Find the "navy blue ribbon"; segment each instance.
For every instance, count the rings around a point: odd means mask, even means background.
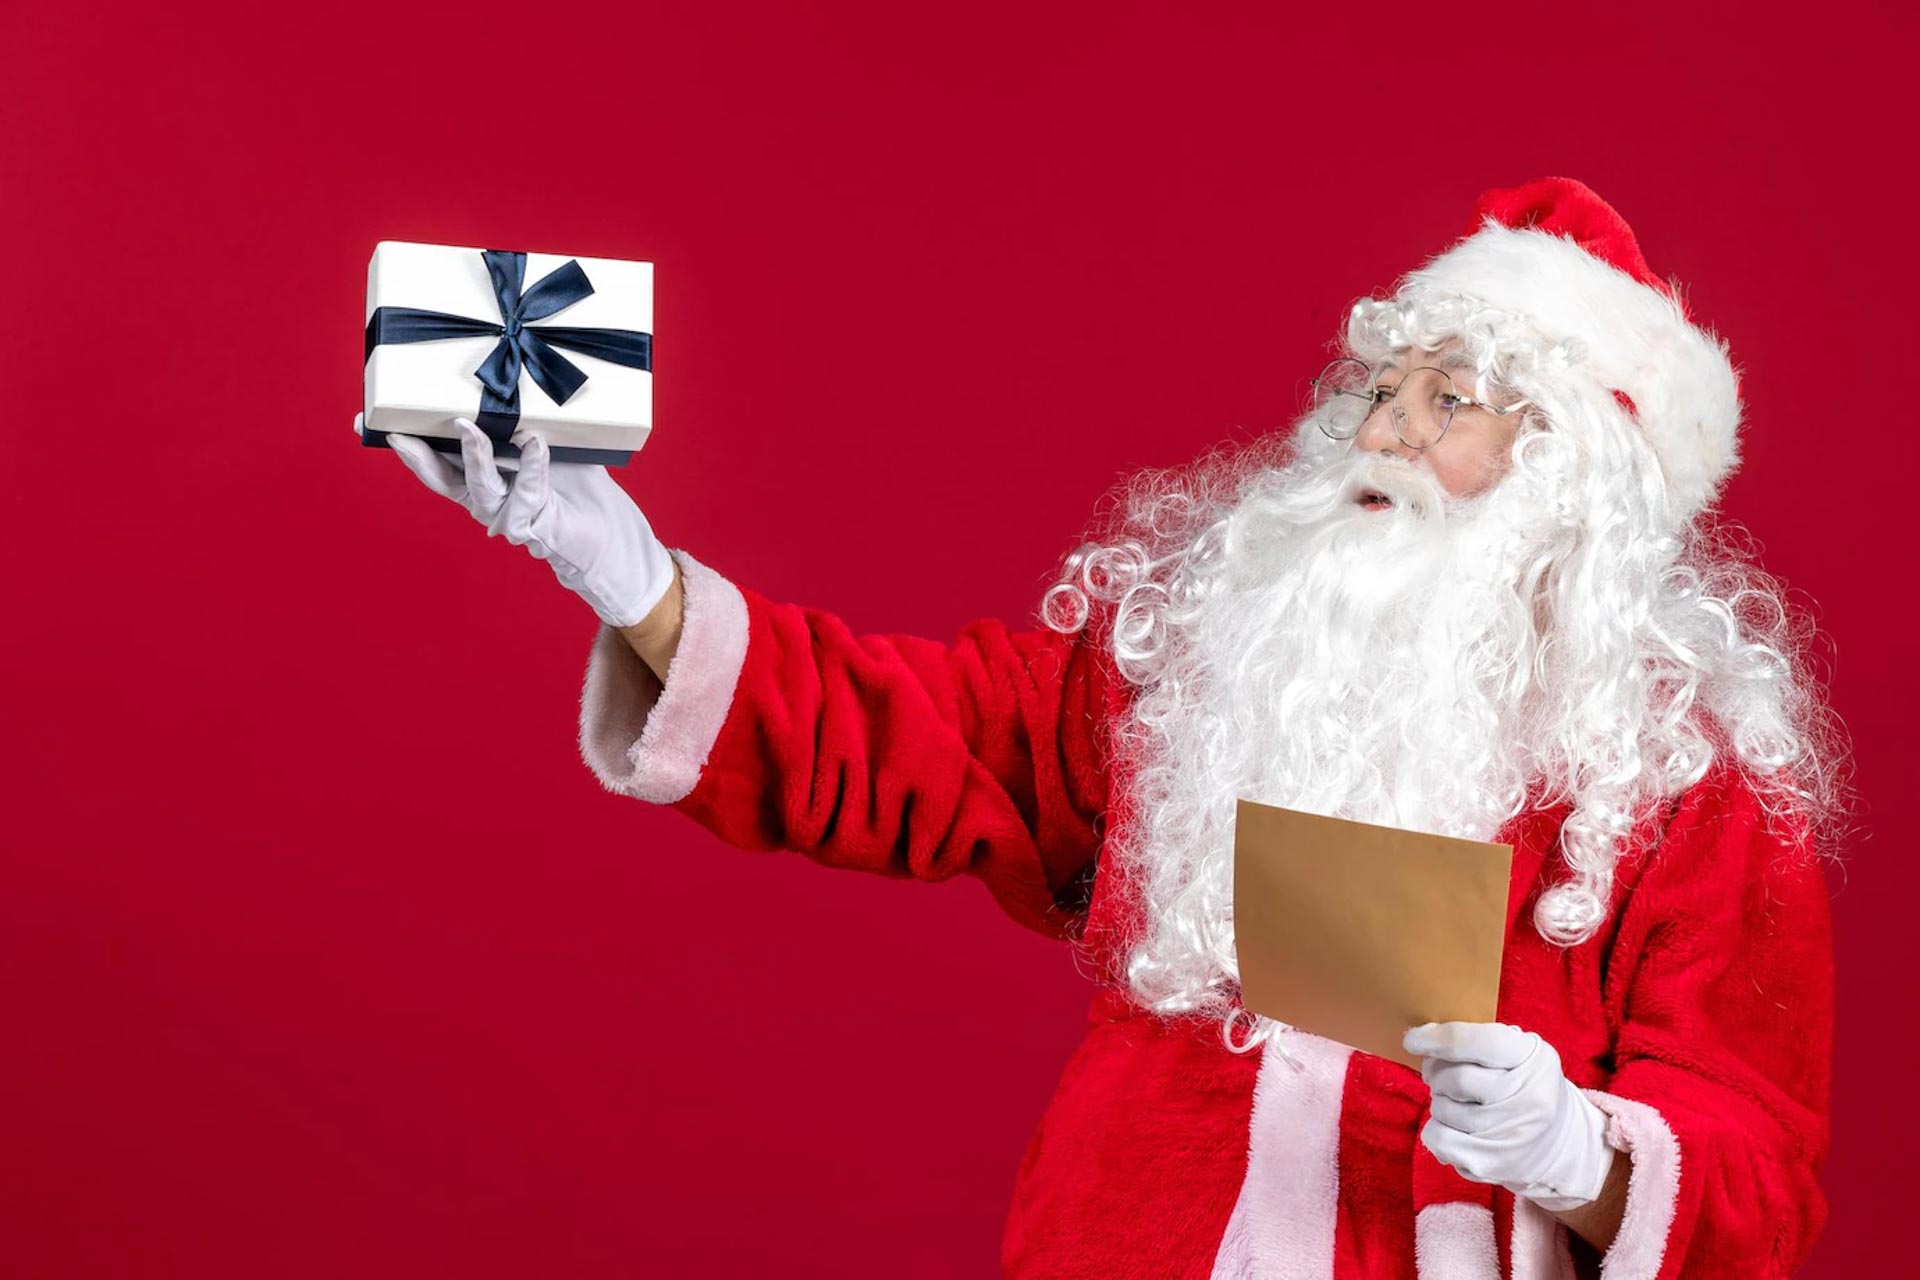
[[[519,386],[522,368],[556,404],[565,404],[589,377],[554,348],[562,348],[640,370],[651,370],[651,334],[635,331],[555,326],[531,327],[531,323],[552,316],[595,292],[579,262],[569,261],[523,291],[527,254],[485,249],[483,256],[501,312],[500,323],[409,307],[377,307],[367,324],[365,358],[369,360],[376,345],[495,335],[500,339],[476,373],[482,385],[481,405],[475,421],[497,445],[507,444],[520,418]]]

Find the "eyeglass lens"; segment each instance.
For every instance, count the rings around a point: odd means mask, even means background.
[[[1425,366],[1403,374],[1389,369],[1376,380],[1370,368],[1357,360],[1345,359],[1331,361],[1314,381],[1310,407],[1325,433],[1336,439],[1351,439],[1374,412],[1385,405],[1397,436],[1410,448],[1424,449],[1438,442],[1450,423],[1456,395],[1451,377],[1442,370]]]

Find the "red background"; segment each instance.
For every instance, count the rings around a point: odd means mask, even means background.
[[[1830,1228],[1807,1275],[1881,1274],[1913,1193],[1911,912],[1920,877],[1891,802],[1911,772],[1910,368],[1883,360],[1880,322],[1914,295],[1908,7],[1838,4],[1776,22],[1751,8],[1381,10],[1178,16],[1167,6],[1106,5],[1069,18],[998,4],[830,12],[720,5],[132,6],[17,1],[7,8],[0,219],[13,287],[0,314],[5,383],[6,847],[0,866],[0,1272],[10,1276],[596,1276],[678,1274],[990,1275],[1015,1163],[1080,1027],[1088,992],[1065,951],[1002,921],[979,886],[897,884],[724,849],[677,815],[602,792],[576,756],[577,695],[594,618],[548,571],[355,441],[365,260],[382,237],[644,258],[658,264],[658,434],[623,478],[666,539],[763,592],[837,610],[858,628],[944,634],[976,615],[1022,618],[1098,496],[1121,472],[1283,426],[1347,305],[1446,243],[1483,187],[1570,173],[1613,200],[1745,366],[1751,430],[1725,509],[1755,532],[1767,564],[1816,601],[1870,812],[1835,902],[1841,985]]]

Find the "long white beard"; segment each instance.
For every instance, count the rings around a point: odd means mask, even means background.
[[[1217,1006],[1237,981],[1232,934],[1233,816],[1237,797],[1323,814],[1471,838],[1488,839],[1524,803],[1530,769],[1522,721],[1539,639],[1532,591],[1516,581],[1530,555],[1513,499],[1450,500],[1431,475],[1394,457],[1353,452],[1312,459],[1252,478],[1237,502],[1184,557],[1184,568],[1130,620],[1123,600],[1115,622],[1124,657],[1129,627],[1155,664],[1115,742],[1132,784],[1132,821],[1109,866],[1133,920],[1126,976],[1137,998],[1165,1014]],[[1391,510],[1368,510],[1354,500],[1368,486],[1393,497]]]

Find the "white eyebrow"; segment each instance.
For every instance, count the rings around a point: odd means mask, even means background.
[[[1456,352],[1436,361],[1439,368],[1450,370],[1458,369],[1478,374],[1477,366],[1469,354]],[[1382,371],[1391,368],[1401,368],[1405,363],[1404,356],[1397,354],[1387,357],[1382,363]]]
[[[1472,385],[1471,392],[1479,394],[1479,370],[1469,355],[1458,351],[1437,361],[1437,367],[1447,371],[1466,374]],[[1384,361],[1376,377],[1403,372],[1404,359],[1397,355],[1389,357]]]

